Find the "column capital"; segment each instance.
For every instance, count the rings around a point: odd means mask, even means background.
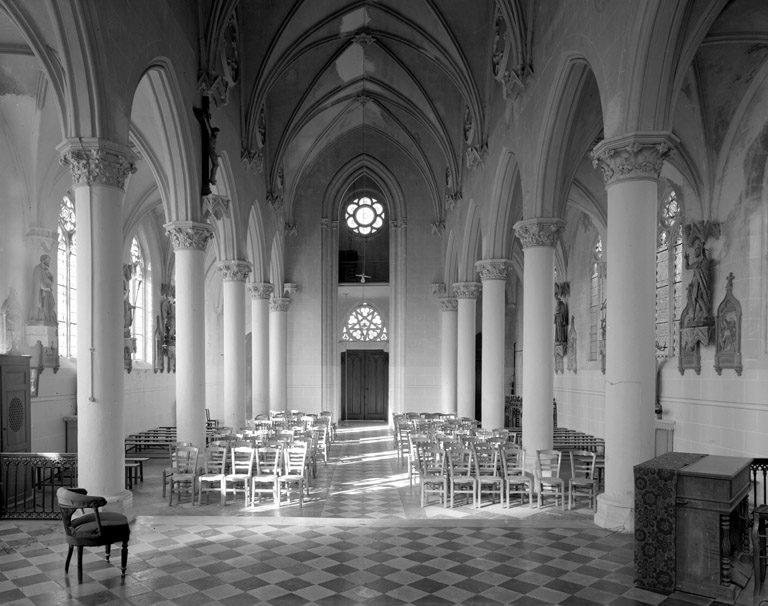
[[[673,152],[679,141],[673,134],[666,132],[637,132],[601,141],[590,154],[593,166],[602,170],[606,185],[625,180],[651,179],[655,180],[659,178],[664,162]]]
[[[274,290],[274,286],[270,283],[255,283],[254,282],[246,284],[252,300],[269,300]]]
[[[505,259],[490,259],[486,260],[481,260],[476,262],[475,265],[476,270],[481,277],[481,281],[492,280],[506,280],[510,263],[510,261]]]
[[[238,281],[245,282],[252,269],[252,265],[248,262],[237,260],[228,260],[217,263],[217,268],[222,275],[224,281]]]
[[[564,221],[557,218],[536,218],[518,221],[513,227],[516,235],[521,241],[523,249],[536,246],[545,246],[554,247],[564,226]]]
[[[135,153],[127,147],[113,142],[97,139],[68,139],[56,148],[60,154],[60,164],[70,168],[74,187],[97,184],[111,186],[124,190],[127,178],[137,170]]]
[[[453,312],[457,311],[458,307],[458,299],[453,297],[443,296],[445,297],[440,297],[439,301],[441,308],[441,312]]]
[[[290,309],[291,299],[287,297],[275,297],[270,300],[270,311],[275,312],[286,312]]]
[[[438,298],[441,298],[447,296],[447,289],[445,283],[432,283],[432,295]]]
[[[334,230],[338,230],[338,221],[326,218],[321,218],[321,227],[325,229]]]
[[[480,295],[482,291],[482,287],[481,283],[475,282],[460,282],[458,283],[454,283],[453,288],[454,293],[458,299],[477,299]]]
[[[188,221],[178,221],[165,224],[166,234],[170,237],[174,251],[182,249],[190,249],[204,251],[209,241],[214,236],[210,225]]]

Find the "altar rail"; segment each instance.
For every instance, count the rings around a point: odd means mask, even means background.
[[[77,453],[0,453],[0,519],[60,519],[60,513],[56,498],[56,492],[59,487],[73,487],[77,476]]]

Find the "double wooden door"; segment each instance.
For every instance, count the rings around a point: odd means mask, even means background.
[[[341,403],[342,413],[342,420],[387,420],[388,384],[388,353],[380,350],[354,350],[342,352],[341,367],[342,399]]]

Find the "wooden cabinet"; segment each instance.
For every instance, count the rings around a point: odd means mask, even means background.
[[[29,452],[31,445],[31,423],[30,362],[30,356],[0,355],[0,452]]]
[[[740,557],[748,548],[747,522],[748,496],[750,485],[750,466],[752,459],[709,455],[681,469],[678,476],[676,503],[676,590],[715,598],[732,604],[745,583],[740,567]]]

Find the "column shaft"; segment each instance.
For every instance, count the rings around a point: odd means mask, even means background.
[[[223,261],[217,266],[223,277],[223,297],[224,315],[223,319],[224,339],[224,425],[236,430],[245,427],[246,415],[245,388],[246,373],[245,352],[245,280],[250,270],[250,264],[240,261]]]
[[[251,295],[252,341],[252,413],[254,417],[260,414],[267,414],[270,408],[269,397],[269,297],[273,290],[272,284],[249,284]]]
[[[485,260],[476,263],[482,282],[482,357],[481,380],[481,419],[482,427],[488,429],[505,427],[504,377],[505,361],[505,291],[507,271],[507,260]]]
[[[287,298],[274,298],[270,304],[269,327],[269,355],[270,359],[269,372],[269,392],[270,408],[274,410],[283,411],[287,410],[287,336],[288,308],[291,300]]]
[[[202,449],[205,445],[205,369],[204,267],[205,261],[205,248],[211,236],[209,225],[189,222],[177,222],[166,225],[167,234],[171,237],[175,253],[176,321],[176,420],[178,441],[191,443]]]
[[[553,307],[554,278],[553,274],[554,262],[554,247],[541,245],[524,248],[524,271],[523,384],[523,432],[526,450],[534,454],[536,450],[551,448],[553,443],[553,381],[554,365],[553,354],[554,340]]]
[[[453,298],[441,299],[441,381],[442,387],[441,408],[443,412],[457,413],[457,307],[457,300]]]
[[[476,418],[475,405],[476,381],[476,300],[481,290],[481,284],[474,282],[455,283],[454,290],[458,300],[457,323],[457,413],[458,417]]]

